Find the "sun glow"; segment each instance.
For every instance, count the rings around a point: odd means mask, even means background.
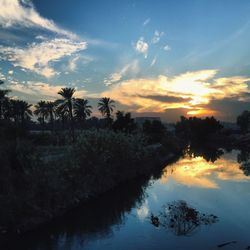
[[[250,79],[242,77],[214,78],[218,70],[202,70],[200,71],[188,72],[171,78],[164,75],[160,75],[156,78],[146,79],[143,78],[126,80],[110,86],[108,90],[102,93],[103,96],[109,96],[124,105],[133,107],[138,112],[164,112],[168,109],[179,109],[177,108],[187,109],[187,115],[207,116],[219,114],[217,112],[209,108],[209,103],[213,100],[220,100],[224,98],[228,98],[242,95],[243,94],[249,92],[247,83]]]
[[[219,188],[219,181],[245,181],[250,179],[250,176],[245,176],[243,172],[239,168],[238,164],[231,160],[220,159],[213,163],[207,161],[201,157],[197,157],[195,158],[186,158],[179,161],[171,166],[167,166],[164,170],[163,174],[161,178],[161,182],[165,183],[169,181],[169,179],[173,179],[179,183],[188,186],[194,186],[204,188]]]

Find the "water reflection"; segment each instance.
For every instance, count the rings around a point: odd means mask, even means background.
[[[249,163],[250,153],[246,151],[234,151],[226,153],[220,149],[212,149],[209,153],[207,148],[196,149],[192,146],[187,149],[183,157],[163,170],[159,169],[152,175],[152,179],[160,179],[156,181],[151,181],[150,177],[141,178],[125,183],[111,191],[81,206],[39,230],[25,235],[18,239],[12,240],[12,246],[4,247],[0,245],[0,249],[16,249],[35,250],[46,249],[50,250],[108,249],[192,249],[186,246],[188,238],[190,246],[198,246],[193,249],[203,249],[202,245],[211,244],[215,245],[237,239],[240,243],[240,238],[245,245],[249,244],[246,232],[249,228],[250,222],[246,215],[249,207],[249,189],[250,181]],[[220,222],[211,227],[210,233],[201,230],[191,238],[179,237],[177,243],[175,235],[192,235],[205,225],[211,225],[218,221],[217,216],[210,214],[204,214],[198,211],[212,211],[220,217]],[[155,230],[154,227],[167,228],[170,233],[165,230]],[[184,198],[187,202],[183,201],[167,202]],[[195,208],[187,204],[195,204]],[[149,218],[153,227],[148,223]],[[223,237],[219,238],[222,232]],[[179,245],[185,247],[179,248]]]
[[[161,180],[164,184],[165,183],[172,179],[181,184],[192,187],[209,188],[219,188],[219,181],[230,181],[241,182],[246,181],[250,179],[249,172],[249,153],[240,153],[238,156],[238,162],[242,162],[240,166],[235,160],[226,157],[218,158],[221,154],[220,150],[214,150],[213,153],[208,154],[204,155],[205,150],[201,150],[197,153],[192,153],[193,149],[189,148],[188,147],[185,157],[174,164],[165,168],[162,175]],[[213,162],[213,161],[217,157],[217,160]],[[247,157],[248,161],[245,161]]]
[[[150,220],[151,218],[151,224],[157,227],[161,226],[169,230],[178,236],[188,236],[195,232],[201,225],[210,225],[214,223],[218,222],[218,217],[212,214],[206,215],[208,214],[201,213],[196,209],[190,206],[184,201],[175,201],[168,204],[163,207],[163,211],[157,216],[152,214]]]
[[[62,218],[59,219],[44,227],[44,228],[33,233],[28,233],[15,242],[9,242],[5,243],[4,249],[23,249],[27,250],[32,249],[46,249],[50,250],[63,249],[79,249],[84,246],[87,241],[111,237],[113,233],[112,228],[114,225],[118,226],[123,224],[125,220],[125,214],[131,211],[132,208],[141,206],[145,198],[145,189],[148,185],[148,178],[145,177],[130,181],[85,204],[81,206]]]
[[[240,168],[246,176],[249,176],[250,174],[250,151],[245,150],[241,150],[237,157],[237,160],[240,165]]]
[[[224,151],[222,149],[214,147],[203,147],[205,146],[190,144],[184,152],[185,155],[187,155],[192,158],[201,157],[207,161],[213,163],[218,159],[224,154]]]

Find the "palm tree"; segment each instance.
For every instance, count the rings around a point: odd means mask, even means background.
[[[30,109],[32,105],[27,103],[26,101],[20,100],[16,100],[12,99],[11,101],[10,99],[11,116],[14,120],[17,123],[21,122],[20,123],[24,124],[24,121],[30,119],[32,115],[32,113],[31,109]]]
[[[73,96],[75,92],[75,88],[63,88],[57,93],[62,96],[63,99],[60,99],[56,101],[57,108],[57,112],[59,113],[68,114],[70,121],[71,125],[71,129],[73,140],[74,142],[74,123],[73,110],[74,102],[75,100]]]
[[[5,113],[4,107],[6,106],[5,104],[7,103],[8,99],[7,95],[10,91],[11,90],[1,89],[0,90],[0,121],[3,117],[4,119],[4,111]],[[4,84],[4,81],[0,80],[0,85]]]
[[[112,100],[112,99],[105,97],[103,98],[101,98],[98,103],[98,108],[102,115],[109,120],[110,120],[111,116],[112,113],[114,108],[115,108],[115,101]]]
[[[51,124],[52,130],[53,132],[54,130],[54,123],[55,107],[55,103],[50,101],[47,101],[45,104],[45,112],[47,118],[48,116]]]
[[[39,102],[35,105],[35,109],[34,113],[37,117],[38,116],[39,121],[41,121],[41,125],[43,126],[45,125],[46,111],[46,103],[45,101],[41,101]]]
[[[84,122],[86,119],[86,118],[90,116],[92,112],[92,106],[87,103],[89,103],[88,100],[78,98],[75,100],[74,107],[74,115],[77,120],[80,121]]]

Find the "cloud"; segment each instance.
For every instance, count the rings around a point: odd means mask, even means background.
[[[192,100],[192,98],[188,97],[190,98],[185,98],[179,97],[168,95],[147,95],[149,96],[138,95],[138,97],[154,100],[161,102],[170,103],[176,103],[187,102]]]
[[[172,48],[168,45],[165,45],[163,48],[163,50],[168,51],[172,50],[170,49]]]
[[[4,80],[2,81],[6,80],[6,78],[3,73],[0,72],[0,80]]]
[[[139,219],[143,221],[143,220],[147,218],[149,214],[149,211],[148,200],[146,200],[145,203],[138,208],[136,210],[137,215]]]
[[[40,35],[39,35],[35,37],[35,39],[40,40],[47,40],[47,37]]]
[[[155,44],[159,42],[161,38],[164,34],[164,32],[160,32],[156,30],[154,33],[154,35],[151,41],[154,45]]]
[[[56,93],[62,88],[66,86],[62,85],[51,85],[47,83],[41,82],[32,81],[28,81],[24,83],[21,83],[15,80],[13,80],[8,83],[8,88],[12,90],[15,94],[21,94],[22,96],[26,96],[28,100],[35,102],[42,99],[43,100],[48,100],[52,101],[61,97]],[[76,97],[82,97],[86,95],[88,93],[84,90],[78,90],[76,93]]]
[[[136,43],[134,49],[135,47],[135,50],[139,53],[144,54],[145,58],[147,58],[147,54],[149,46],[148,43],[145,42],[143,37],[141,37]]]
[[[58,34],[66,36],[72,39],[76,39],[77,37],[76,35],[68,31],[61,28],[53,22],[53,21],[43,17],[38,13],[31,2],[28,3],[23,1],[15,0],[0,0],[0,24],[3,28],[18,27],[28,27],[26,28],[34,27],[41,28]]]
[[[84,42],[79,42],[73,41],[69,39],[63,38],[54,38],[56,39],[47,40],[40,43],[33,43],[26,48],[14,47],[8,47],[0,46],[0,53],[3,57],[3,59],[8,60],[13,63],[14,66],[19,66],[25,69],[27,69],[43,76],[47,77],[51,77],[58,73],[52,68],[51,64],[61,59],[66,56],[69,56],[79,51],[86,49],[88,43]]]
[[[8,73],[9,75],[13,75],[14,71],[13,70],[9,70]]]
[[[150,23],[151,19],[149,18],[148,18],[143,22],[143,26],[146,26]]]
[[[210,115],[217,112],[209,109],[209,102],[214,99],[222,99],[226,97],[236,97],[239,99],[246,95],[244,94],[250,92],[247,83],[250,79],[243,77],[214,78],[218,70],[201,70],[199,71],[189,72],[172,77],[161,75],[155,78],[146,79],[148,78],[132,79],[120,82],[113,86],[108,90],[102,93],[103,96],[108,96],[118,101],[124,105],[135,108],[135,112],[164,112],[170,109],[185,109],[191,115]]]
[[[152,61],[150,66],[152,66],[150,67],[154,66],[157,60],[157,57],[155,56]]]
[[[77,69],[77,62],[79,61],[80,57],[81,56],[77,55],[76,56],[69,60],[68,69],[73,72],[74,71]]]
[[[122,78],[130,73],[138,73],[139,69],[138,60],[133,60],[133,61],[125,65],[123,68],[116,72],[111,74],[108,78],[104,79],[104,84],[107,86],[111,85],[111,84],[119,82]]]

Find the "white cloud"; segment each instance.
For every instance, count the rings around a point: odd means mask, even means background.
[[[47,40],[47,38],[45,36],[39,35],[35,37],[37,40]]]
[[[79,54],[71,58],[70,59],[66,70],[73,72],[75,72],[79,66],[80,65],[85,65],[93,61],[94,59],[95,58],[85,55],[79,55]]]
[[[154,33],[154,35],[151,41],[154,45],[155,44],[159,42],[161,38],[164,34],[164,32],[160,32],[156,30]]]
[[[165,45],[163,48],[163,50],[168,51],[172,50],[170,49],[172,48],[168,45]]]
[[[69,60],[68,69],[71,71],[75,71],[77,68],[77,62],[80,58],[79,54],[78,56],[77,54],[76,56]]]
[[[6,78],[3,73],[0,72],[0,80],[6,80]]]
[[[75,39],[78,37],[74,34],[61,28],[53,22],[53,21],[43,17],[39,14],[31,3],[30,1],[28,5],[28,3],[23,1],[15,0],[0,0],[0,26],[5,28],[22,26],[23,27],[36,27],[44,29],[62,35]]]
[[[147,54],[149,46],[147,42],[145,42],[143,37],[142,37],[136,42],[135,46],[135,50],[139,53],[144,54],[145,58],[147,58]]]
[[[13,75],[14,71],[13,70],[9,70],[8,73],[9,75]]]
[[[148,217],[149,213],[148,200],[146,200],[144,204],[140,207],[137,209],[136,210],[137,215],[139,219],[143,221],[144,220]]]
[[[13,80],[8,83],[8,88],[12,90],[14,93],[18,93],[22,95],[29,96],[29,98],[28,99],[34,102],[42,99],[43,100],[50,100],[52,101],[61,97],[57,94],[61,88],[66,87],[62,85],[57,85],[57,86],[42,82],[28,81],[25,83],[21,83],[15,80]],[[86,95],[88,93],[84,90],[77,90],[75,96],[76,97],[82,97]]]
[[[148,18],[143,22],[143,26],[145,26],[150,23],[151,20],[152,19]]]
[[[34,43],[30,45],[26,48],[16,48],[0,46],[0,52],[5,60],[8,60],[12,62],[14,66],[19,66],[25,69],[27,69],[46,77],[51,77],[58,73],[52,68],[51,63],[55,62],[61,59],[66,56],[70,56],[76,52],[86,49],[87,45],[87,42],[79,42],[73,41],[69,39],[63,38],[56,38],[51,40],[43,41],[40,43]]]
[[[157,57],[155,56],[152,61],[150,66],[152,66],[150,67],[154,66],[157,60]]]
[[[107,86],[112,85],[110,84],[116,83],[122,79],[126,74],[133,73],[133,74],[138,73],[139,69],[138,60],[133,60],[132,62],[127,64],[120,70],[116,72],[111,74],[108,78],[104,79],[104,84]]]

